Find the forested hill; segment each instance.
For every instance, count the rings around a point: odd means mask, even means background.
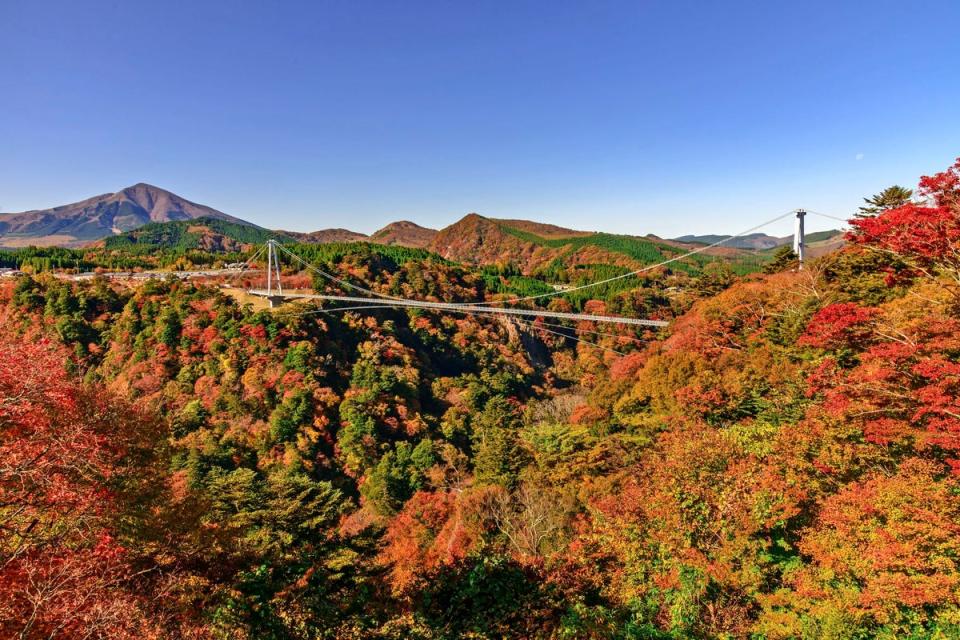
[[[4,637],[109,637],[114,638],[641,639],[960,638],[960,161],[919,184],[926,203],[902,202],[856,219],[847,246],[797,269],[785,255],[769,273],[713,280],[693,297],[672,302],[677,317],[662,334],[582,323],[574,327],[417,310],[359,309],[339,312],[295,305],[260,312],[215,286],[166,279],[127,287],[100,278],[78,284],[43,274],[0,280],[0,455],[6,471],[0,478],[0,627]],[[481,298],[488,276],[419,249],[364,246],[323,256],[325,267],[381,293],[453,301]],[[645,281],[639,289],[583,304],[593,311],[649,312]]]
[[[472,214],[441,230],[433,237],[429,247],[444,257],[468,264],[483,265],[511,265],[527,275],[555,274],[560,271],[600,264],[632,270],[678,256],[691,250],[695,246],[654,238],[596,232],[576,231],[555,226],[520,220],[500,220]],[[695,272],[708,262],[729,262],[736,271],[745,272],[758,269],[767,255],[752,251],[719,248],[675,263],[673,268]]]
[[[160,223],[149,223],[131,231],[103,239],[102,244],[107,250],[122,249],[139,253],[147,253],[162,250],[182,250],[195,249],[218,253],[236,252],[250,249],[251,245],[264,244],[269,238],[284,242],[293,242],[295,238],[282,232],[275,232],[247,224],[233,222],[216,218],[202,217],[191,220]]]

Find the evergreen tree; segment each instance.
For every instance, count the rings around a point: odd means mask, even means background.
[[[763,271],[769,274],[781,272],[793,266],[798,258],[797,254],[793,251],[792,246],[785,245],[778,248],[774,253],[771,261],[764,266]]]
[[[518,435],[520,424],[514,409],[503,396],[493,396],[486,404],[482,412],[474,418],[473,427],[474,469],[477,480],[484,483],[499,484],[506,487],[512,487],[516,482],[520,472],[526,461]]]
[[[873,217],[884,211],[896,208],[908,203],[911,199],[913,195],[913,190],[898,185],[894,185],[869,198],[864,198],[865,206],[861,206],[855,216],[857,218],[868,218]]]

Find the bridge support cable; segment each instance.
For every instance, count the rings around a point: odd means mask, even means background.
[[[309,270],[314,272],[322,277],[337,283],[345,287],[365,293],[369,294],[379,299],[401,301],[406,299],[376,292],[361,286],[355,285],[323,270],[313,265],[283,246],[278,244],[277,248],[285,254]]]
[[[448,311],[462,310],[471,311],[494,309],[510,315],[548,317],[567,319],[642,325],[658,327],[667,326],[667,322],[661,321],[583,314],[565,314],[536,309],[521,309],[505,307],[505,305],[563,295],[639,275],[685,259],[722,245],[742,236],[747,235],[790,216],[796,216],[802,220],[803,210],[793,210],[731,236],[637,270],[563,290],[503,300],[480,301],[471,303],[440,303],[412,300],[380,293],[348,282],[313,265],[272,239],[268,243],[268,275],[267,290],[249,290],[249,294],[267,297],[273,304],[287,298],[311,299],[347,302],[376,303],[390,301],[400,306],[425,308]],[[283,294],[281,289],[275,294],[271,285],[271,269],[275,265],[279,287],[280,272],[278,255],[280,251],[307,269],[324,278],[348,288],[370,295],[374,299],[345,296],[335,296],[316,294]]]
[[[244,271],[251,269],[251,264],[261,255],[266,248],[265,244],[264,246],[259,247],[257,251],[252,254],[244,263]]]
[[[245,260],[242,264],[243,266],[235,270],[235,273],[231,273],[229,277],[242,276],[250,271],[256,273],[261,271],[258,269],[252,268],[253,262],[266,250],[266,246],[262,245],[257,248],[257,250],[252,253],[250,257]]]
[[[829,219],[835,220],[847,224],[850,222],[848,218],[844,218],[837,216],[816,211],[806,210],[806,214],[807,213]]]

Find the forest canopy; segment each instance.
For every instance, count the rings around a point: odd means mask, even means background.
[[[951,168],[920,180],[916,197],[867,199],[872,210],[852,220],[846,246],[798,269],[786,251],[767,273],[736,274],[732,268],[638,277],[628,287],[550,303],[601,312],[661,315],[673,320],[661,334],[582,323],[560,326],[410,309],[309,312],[298,306],[260,311],[210,284],[169,279],[127,285],[100,279],[79,283],[36,272],[0,283],[0,635],[25,638],[757,638],[954,638],[960,632],[960,159]],[[458,302],[511,292],[541,293],[543,283],[507,265],[471,270],[421,250],[326,245],[304,250],[304,257],[348,281],[388,294]],[[79,254],[52,252],[50,267],[72,268]],[[585,265],[590,277],[617,271],[614,265]],[[631,250],[662,253],[654,243],[639,242]],[[567,282],[579,282],[577,269],[563,269]]]

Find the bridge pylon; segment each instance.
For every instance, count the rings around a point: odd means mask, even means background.
[[[803,269],[805,254],[805,243],[804,220],[806,213],[803,209],[796,210],[796,218],[794,238],[794,252],[798,258],[798,269],[801,270]]]
[[[273,239],[267,239],[267,281],[266,296],[272,308],[282,303],[284,299],[283,294],[278,253],[276,250],[276,241]],[[276,277],[275,288],[273,283],[274,272]]]

